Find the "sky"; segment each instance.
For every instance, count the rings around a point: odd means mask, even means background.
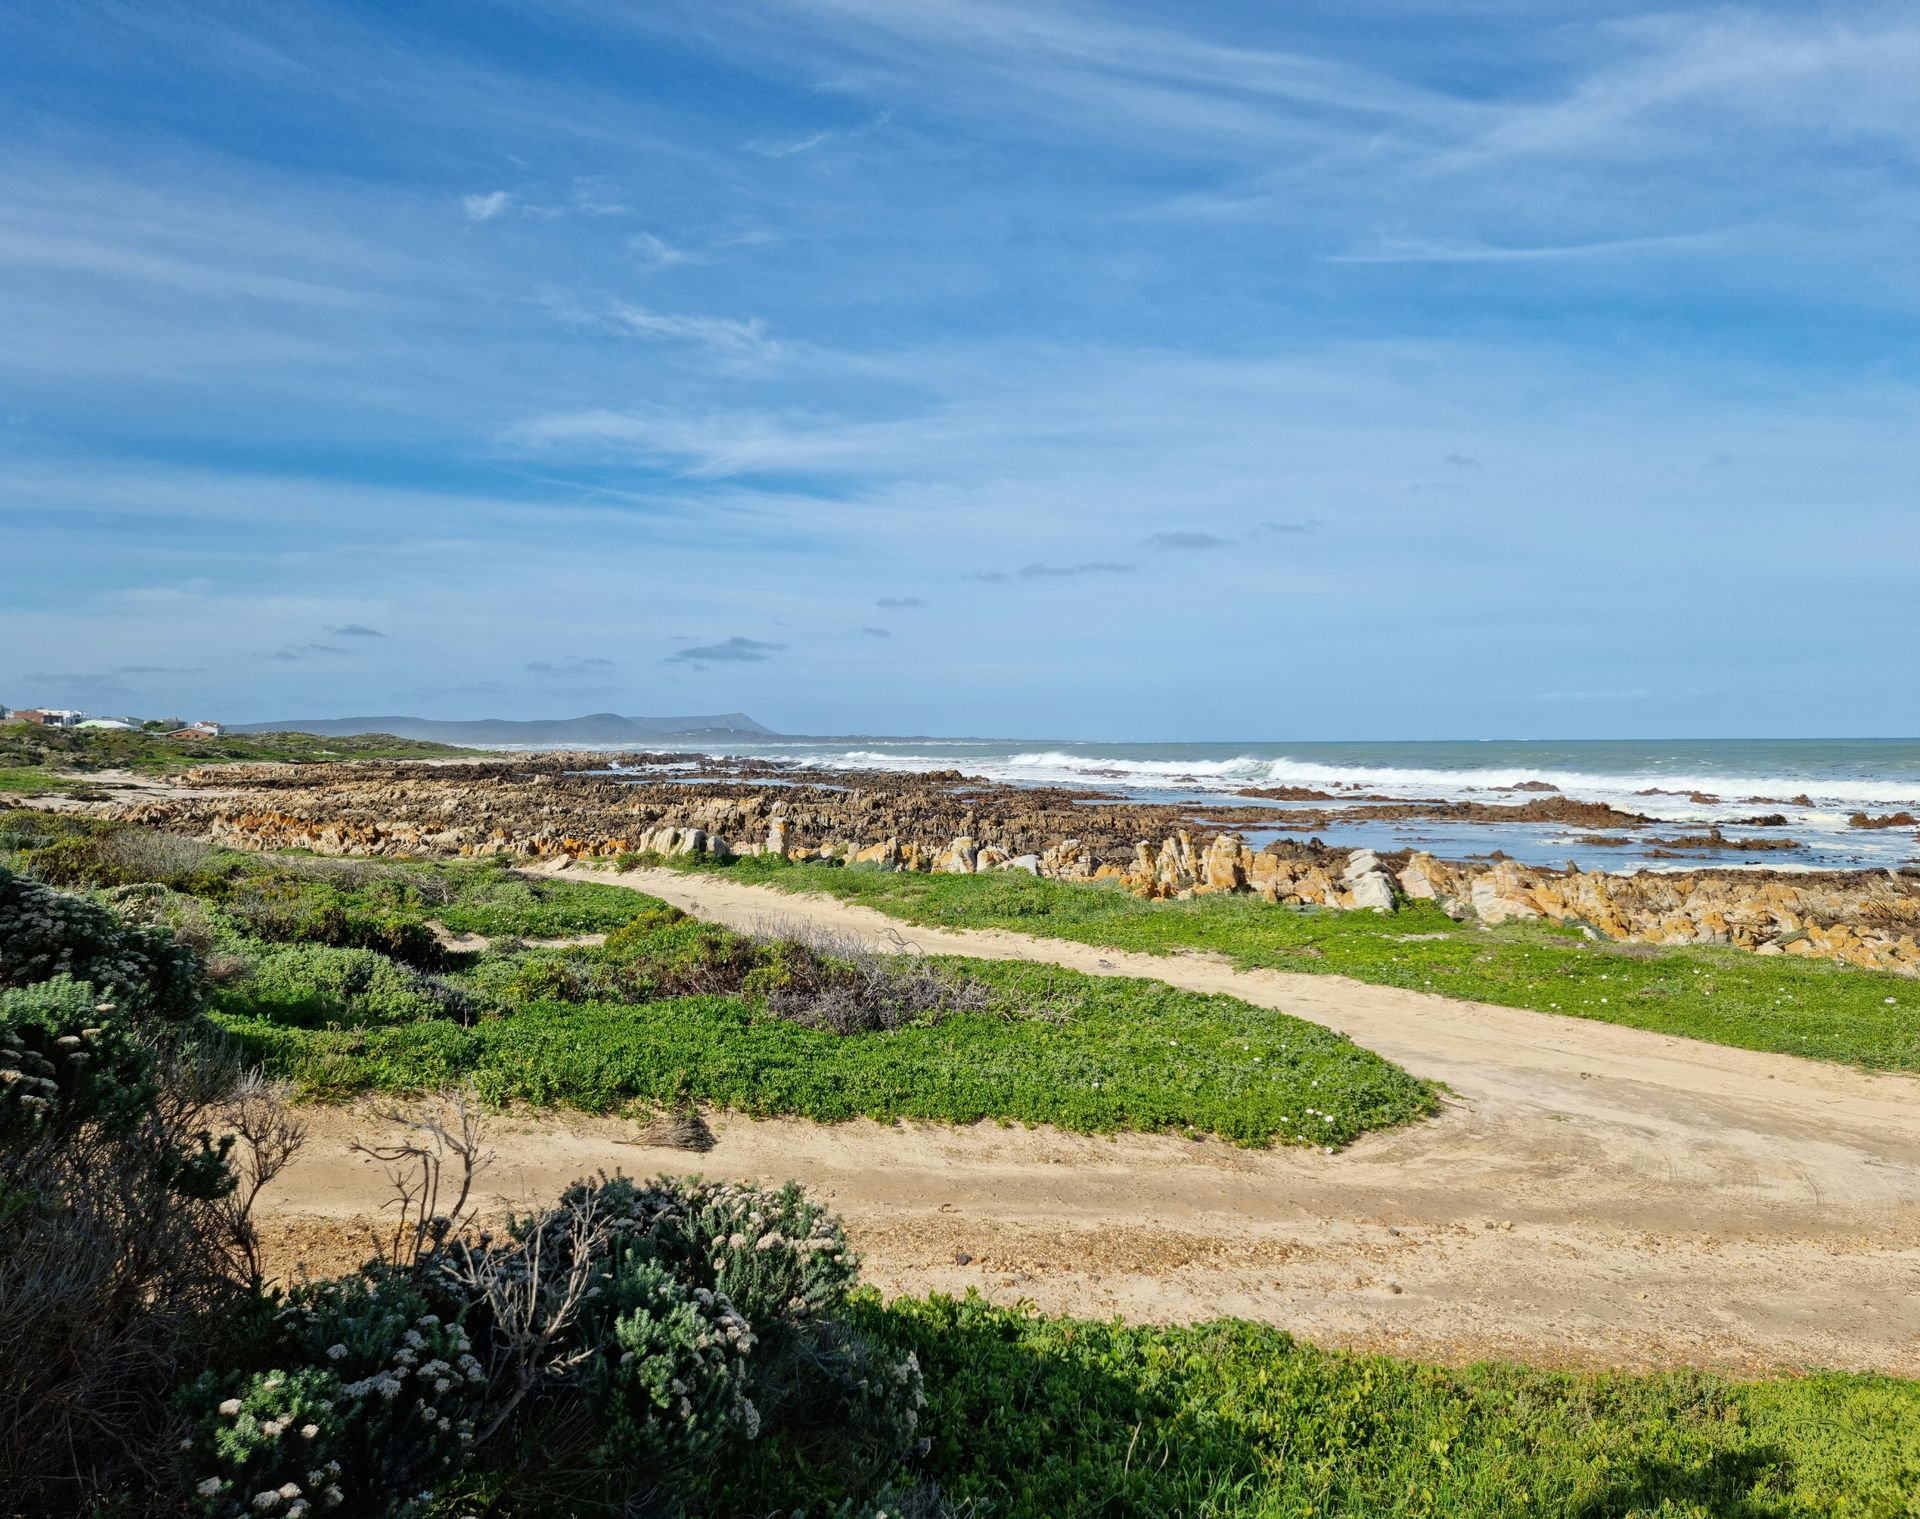
[[[1015,0],[419,0],[409,4],[0,0],[0,703],[246,721],[388,713],[457,718],[743,710],[779,730],[1148,740],[1915,735],[1920,719],[1920,11],[1910,4],[1639,5],[1511,0],[1185,0],[1161,5]]]

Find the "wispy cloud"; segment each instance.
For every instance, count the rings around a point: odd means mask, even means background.
[[[1143,546],[1157,550],[1186,551],[1207,551],[1231,546],[1234,540],[1208,532],[1196,530],[1170,530],[1152,533],[1143,542]]]
[[[542,302],[568,326],[656,342],[696,345],[729,360],[761,363],[781,357],[782,345],[771,336],[767,324],[759,318],[744,319],[659,311],[630,301],[615,300],[594,304],[555,292],[547,292]]]
[[[496,219],[508,210],[513,200],[512,193],[503,189],[490,192],[465,195],[461,203],[468,220],[474,222],[486,222]]]
[[[762,641],[736,635],[717,643],[688,646],[667,656],[663,663],[702,665],[716,663],[751,663],[767,661],[788,647],[785,643]]]
[[[411,702],[430,703],[453,697],[501,697],[508,694],[507,687],[497,680],[456,684],[419,686],[405,689],[393,693],[397,699]]]
[[[891,125],[892,112],[881,111],[860,125],[843,128],[825,128],[784,136],[773,136],[749,140],[746,144],[748,150],[763,157],[777,160],[802,156],[834,142],[850,142]]]
[[[527,663],[524,667],[527,672],[541,675],[574,676],[602,673],[617,668],[615,661],[602,657],[582,657],[569,655],[557,660],[540,660]]]
[[[836,135],[833,131],[823,129],[794,137],[750,140],[746,145],[749,150],[769,158],[785,158],[807,153],[833,139]]]
[[[1297,521],[1270,520],[1261,521],[1252,531],[1255,536],[1266,535],[1297,535],[1312,532],[1320,525],[1317,519],[1309,519]]]
[[[1138,567],[1132,564],[1104,561],[1089,561],[1061,564],[1034,561],[1012,571],[977,571],[965,578],[980,582],[997,583],[1013,580],[1028,581],[1050,579],[1068,579],[1092,576],[1124,575],[1136,572]]]
[[[379,630],[363,624],[355,623],[349,623],[338,625],[329,625],[324,629],[329,635],[362,638],[382,638],[386,636]]]
[[[881,609],[915,609],[924,608],[929,604],[919,597],[909,596],[896,597],[887,596],[877,599],[875,605]]]
[[[641,232],[630,236],[627,242],[628,250],[642,267],[653,269],[664,269],[697,261],[696,256],[685,249],[673,246],[655,233]]]
[[[1373,249],[1330,255],[1328,262],[1354,264],[1458,264],[1557,261],[1610,258],[1660,252],[1704,250],[1721,247],[1732,233],[1721,231],[1610,239],[1585,242],[1527,246],[1502,246],[1466,240],[1412,238],[1384,239]]]
[[[890,630],[883,627],[873,626],[862,626],[857,631],[863,635],[874,638],[885,639],[892,637]]]

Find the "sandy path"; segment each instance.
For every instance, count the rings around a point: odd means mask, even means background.
[[[1236,971],[1211,957],[1135,955],[1007,933],[905,929],[921,950],[1052,962],[1094,973],[1150,976],[1195,991],[1224,992],[1336,1028],[1419,1074],[1448,1083],[1454,1097],[1437,1120],[1361,1141],[1335,1157],[1137,1135],[1111,1140],[1016,1129],[716,1119],[717,1147],[704,1156],[635,1145],[632,1125],[568,1115],[507,1118],[494,1126],[490,1197],[524,1204],[599,1166],[798,1179],[834,1201],[867,1258],[867,1276],[888,1291],[979,1288],[1000,1299],[1030,1298],[1049,1311],[1175,1321],[1230,1313],[1275,1321],[1321,1342],[1389,1349],[1454,1361],[1499,1354],[1570,1364],[1852,1367],[1920,1375],[1920,1081],[1324,977]],[[309,1148],[267,1204],[281,1258],[340,1259],[342,1227],[380,1202],[381,1177],[345,1148],[368,1124],[347,1113],[318,1111]],[[900,925],[866,908],[698,875],[639,870],[608,877],[735,927],[795,917],[880,939]]]

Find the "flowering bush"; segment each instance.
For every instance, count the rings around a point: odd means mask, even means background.
[[[276,1123],[272,1094],[253,1084],[250,1121],[215,1139],[242,1073],[202,1039],[197,961],[163,933],[123,923],[100,905],[0,871],[0,1489],[10,1512],[79,1511],[129,1476],[164,1466],[155,1451],[171,1438],[168,1407],[176,1379],[207,1363],[225,1330],[242,1328],[259,1309],[256,1241],[246,1215],[249,1198],[298,1145],[297,1128]]]
[[[25,1159],[19,1148],[31,1139],[45,1143],[89,1121],[124,1125],[134,1122],[152,1099],[151,1058],[132,1040],[124,1020],[97,987],[64,974],[39,984],[0,991],[0,1141],[14,1160]]]
[[[792,1182],[778,1188],[686,1178],[663,1178],[645,1186],[621,1175],[576,1184],[561,1197],[563,1207],[590,1194],[622,1237],[643,1236],[652,1252],[693,1283],[724,1294],[755,1324],[816,1318],[840,1308],[858,1277],[858,1260],[836,1219]]]
[[[432,1487],[461,1467],[472,1441],[489,1380],[460,1325],[443,1322],[404,1279],[390,1276],[324,1281],[295,1290],[262,1351],[281,1362],[272,1369],[220,1376],[205,1374],[185,1391],[180,1404],[194,1426],[181,1458],[198,1512],[226,1519],[267,1512],[290,1519],[344,1505],[345,1514],[410,1514],[430,1499]]]
[[[671,1467],[711,1455],[733,1436],[751,1440],[759,1433],[760,1415],[747,1394],[754,1337],[748,1322],[724,1296],[689,1283],[635,1249],[618,1249],[601,1298],[583,1328],[595,1354],[582,1380],[588,1403],[603,1432],[597,1454],[602,1461],[639,1469]]]
[[[198,1014],[204,1005],[204,986],[195,957],[163,931],[125,922],[108,909],[85,898],[57,891],[0,867],[0,988],[23,987],[64,975],[102,989],[134,1023],[148,1019],[180,1024]]]
[[[775,1188],[688,1178],[661,1178],[649,1183],[604,1176],[569,1188],[552,1211],[516,1226],[514,1247],[556,1276],[565,1273],[582,1218],[593,1219],[599,1293],[581,1324],[586,1344],[620,1347],[616,1381],[590,1380],[585,1401],[588,1418],[603,1431],[599,1459],[685,1463],[730,1435],[744,1443],[768,1431],[803,1444],[813,1461],[859,1488],[881,1479],[927,1447],[918,1425],[926,1399],[919,1365],[853,1327],[848,1297],[857,1280],[857,1261],[838,1222],[793,1184]],[[637,1285],[646,1291],[641,1312],[623,1304]]]

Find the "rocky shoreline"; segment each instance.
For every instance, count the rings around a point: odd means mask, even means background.
[[[110,808],[126,819],[246,849],[303,848],[326,854],[609,858],[626,854],[776,855],[876,869],[969,873],[1013,869],[1060,881],[1109,882],[1154,899],[1237,891],[1289,906],[1389,910],[1398,900],[1433,900],[1452,915],[1492,923],[1527,917],[1578,925],[1595,936],[1657,944],[1715,944],[1920,975],[1920,871],[1787,872],[1717,869],[1622,874],[1521,865],[1505,858],[1446,862],[1427,852],[1354,851],[1289,836],[1253,849],[1239,833],[1275,827],[1274,813],[1263,808],[1140,803],[1093,792],[999,785],[953,772],[790,772],[756,761],[715,761],[703,756],[618,756],[656,767],[624,776],[590,773],[613,758],[570,754],[426,765],[382,761],[305,765],[228,765],[191,771],[171,795]],[[1549,808],[1592,809],[1556,796],[1512,805],[1390,801],[1349,811],[1288,816],[1297,831],[1337,827],[1342,817],[1470,814],[1472,822],[1536,819]],[[657,773],[666,763],[685,767],[669,779]]]

